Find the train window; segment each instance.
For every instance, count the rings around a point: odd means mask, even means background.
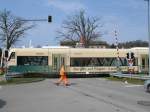
[[[53,62],[54,66],[55,70],[56,69],[58,61],[57,63],[57,57],[54,57],[54,64]]]
[[[111,57],[113,58],[104,57],[106,58],[71,58],[70,61],[70,65],[73,66],[116,66],[118,64],[117,59],[116,57]],[[119,63],[121,66],[127,66],[127,60],[124,58],[120,58]]]
[[[145,58],[142,58],[142,67],[145,68]]]
[[[61,64],[64,65],[66,63],[64,61],[64,57],[61,57]]]
[[[10,56],[11,59],[15,59],[15,52],[12,52]]]
[[[41,66],[42,65],[43,66],[48,65],[48,56],[18,56],[17,59],[17,65],[37,65]]]
[[[126,58],[119,57],[121,58],[119,58],[120,60],[120,65],[123,66],[128,66],[128,63]]]

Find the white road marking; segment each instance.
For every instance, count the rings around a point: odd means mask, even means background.
[[[125,85],[125,87],[139,87],[144,85]]]
[[[0,89],[2,89],[2,86],[0,86]]]

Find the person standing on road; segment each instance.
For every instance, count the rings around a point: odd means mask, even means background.
[[[56,81],[56,85],[59,85],[62,81],[65,86],[66,86],[70,85],[68,84],[68,80],[67,77],[64,66],[63,64],[62,66],[59,73],[60,77],[58,81],[57,83]]]

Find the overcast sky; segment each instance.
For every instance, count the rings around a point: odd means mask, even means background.
[[[102,18],[101,20],[104,24],[103,30],[109,32],[100,39],[106,41],[109,43],[115,43],[113,30],[114,32],[115,28],[118,32],[118,38],[119,42],[122,42],[134,40],[148,40],[147,33],[147,5],[146,1],[142,0],[0,0],[0,10],[2,10],[6,9],[12,12],[14,15],[22,17],[26,19],[47,19],[47,16],[50,15],[53,17],[52,23],[44,22],[35,22],[36,26],[33,30],[28,31],[24,39],[20,42],[19,46],[25,45],[29,45],[28,44],[31,39],[34,46],[41,45],[59,45],[59,43],[55,38],[57,35],[56,31],[60,29],[63,21],[64,20],[70,15],[82,9],[84,9],[88,16],[94,16]]]

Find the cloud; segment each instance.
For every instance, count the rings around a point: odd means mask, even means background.
[[[64,0],[63,1],[61,0],[49,0],[48,2],[48,6],[54,7],[66,13],[74,12],[74,11],[82,9],[86,9],[86,6],[84,5],[79,1]]]

